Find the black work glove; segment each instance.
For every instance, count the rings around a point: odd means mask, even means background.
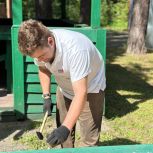
[[[51,116],[52,108],[52,103],[51,98],[46,98],[48,99],[44,99],[43,110],[44,115],[48,110],[48,116]]]
[[[63,126],[61,126],[53,131],[52,133],[47,136],[47,144],[48,142],[50,146],[55,147],[57,145],[61,144],[65,141],[66,141],[69,135],[70,131],[67,127],[62,125]]]

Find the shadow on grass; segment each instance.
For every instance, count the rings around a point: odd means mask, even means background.
[[[145,76],[140,72],[142,71],[140,67],[134,67],[135,72],[134,70],[133,72],[128,70],[124,68],[119,65],[115,64],[107,64],[107,80],[106,99],[106,118],[122,117],[123,116],[138,109],[138,104],[147,101],[145,100],[153,99],[153,94],[150,92],[153,91],[153,86],[149,85],[145,80]],[[118,90],[128,92],[124,95],[121,95],[116,91],[120,91]],[[135,101],[131,103],[126,99],[130,98],[135,99]]]
[[[1,141],[10,136],[11,134],[13,138],[13,140],[17,140],[21,138],[24,133],[26,133],[26,132],[36,128],[37,126],[41,124],[41,122],[28,120],[24,120],[26,121],[22,121],[6,122],[0,122],[0,130],[1,132],[0,137],[0,141]]]
[[[117,138],[112,140],[101,142],[100,141],[99,146],[107,146],[120,145],[131,145],[134,144],[132,145],[137,144],[141,144],[138,142],[132,141],[128,139],[122,138]]]

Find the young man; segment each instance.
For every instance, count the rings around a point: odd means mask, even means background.
[[[102,117],[104,97],[105,81],[105,76],[104,63],[101,55],[98,50],[88,38],[84,35],[80,33],[63,29],[56,29],[50,30],[38,21],[32,20],[27,20],[22,23],[19,30],[18,37],[19,50],[20,50],[22,54],[27,55],[33,58],[35,63],[39,68],[39,76],[43,94],[44,102],[44,112],[47,111],[51,113],[50,106],[51,108],[50,81],[50,77],[52,73],[54,75],[58,86],[56,94],[57,106],[56,118],[57,122],[57,129],[53,130],[47,137],[47,141],[51,146],[55,146],[60,144],[64,147],[74,147],[75,125],[78,119],[80,123],[81,141],[81,146],[94,146],[98,145],[101,128]]]

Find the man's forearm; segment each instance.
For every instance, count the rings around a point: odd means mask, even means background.
[[[84,104],[85,104],[87,95],[85,94],[81,94],[83,95],[74,96],[74,97],[71,104],[68,112],[64,121],[62,125],[66,126],[69,130],[71,130],[75,124],[80,115],[82,110],[83,110]]]
[[[46,69],[39,68],[39,77],[42,89],[43,94],[50,93],[50,79],[51,73]]]

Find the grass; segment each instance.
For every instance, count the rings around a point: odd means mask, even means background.
[[[149,144],[153,143],[153,118],[152,120],[153,112],[153,93],[152,95],[153,87],[153,57],[153,53],[151,52],[144,55],[132,55],[126,54],[126,47],[120,47],[116,48],[109,48],[107,51],[107,61],[106,72],[107,78],[106,101],[106,119],[107,123],[110,128],[106,131],[101,134],[101,145],[107,145],[140,144]]]
[[[145,55],[132,55],[126,54],[126,45],[120,47],[114,48],[107,48],[107,57],[106,74],[107,78],[106,101],[106,106],[105,123],[109,128],[101,133],[100,140],[101,141],[100,145],[118,145],[141,144],[149,144],[153,143],[153,118],[152,120],[153,112],[153,78],[153,54],[151,51]],[[37,139],[35,134],[26,133],[20,138],[20,142],[28,145],[32,149],[46,149],[47,145],[43,142],[41,142]],[[81,137],[77,134],[77,140]],[[49,123],[52,124],[52,122]]]

